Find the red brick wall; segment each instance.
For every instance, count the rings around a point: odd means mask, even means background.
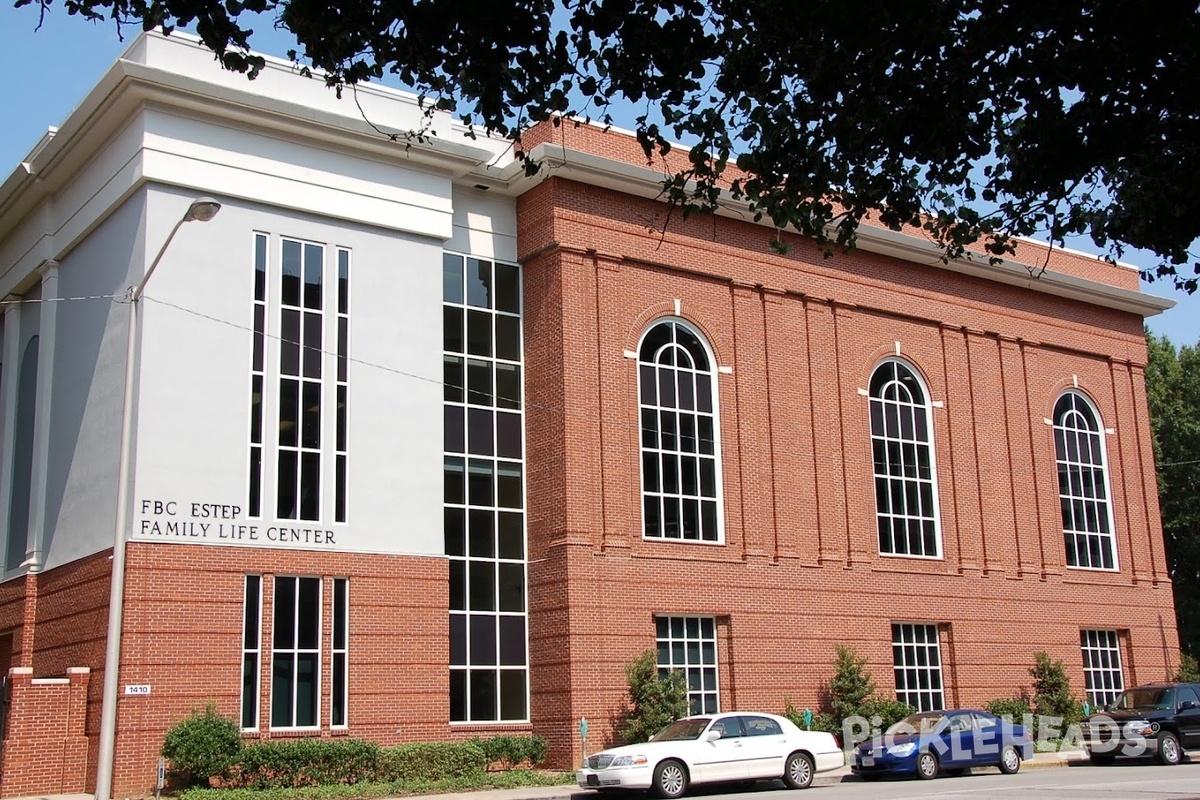
[[[948,704],[975,705],[1020,691],[1038,649],[1064,661],[1082,698],[1080,627],[1128,630],[1127,680],[1164,678],[1178,656],[1171,590],[1165,567],[1146,412],[1142,320],[1131,315],[860,252],[824,257],[804,241],[782,256],[766,247],[769,230],[715,217],[665,220],[663,205],[552,177],[519,199],[519,252],[525,263],[531,625],[535,723],[562,764],[579,753],[578,719],[589,718],[591,746],[607,741],[624,699],[624,665],[654,642],[654,614],[696,614],[718,618],[722,708],[782,710],[788,697],[800,708],[817,706],[819,685],[831,674],[835,643],[849,644],[866,657],[882,691],[892,690],[891,621],[943,623]],[[725,534],[721,545],[643,540],[641,536],[636,359],[627,358],[652,320],[676,313],[703,332],[724,368],[718,380]],[[881,358],[895,354],[898,345],[940,404],[933,412],[944,559],[885,558],[878,554],[867,400],[859,394]],[[1061,391],[1075,385],[1095,402],[1105,427],[1120,572],[1106,573],[1065,568],[1052,430],[1046,422]]]
[[[15,667],[8,672],[9,703],[0,763],[0,797],[17,797],[47,794],[81,793],[85,790],[88,744],[85,731],[87,697],[90,675],[86,668],[71,668],[65,678],[34,678],[30,667]]]
[[[447,570],[444,559],[246,548],[130,543],[120,684],[151,684],[150,696],[119,696],[114,793],[145,791],[153,787],[155,766],[164,733],[173,724],[212,702],[223,715],[240,720],[244,575],[263,574],[262,673],[260,699],[260,736],[268,739],[271,630],[274,574],[324,577],[320,736],[347,735],[384,744],[449,738]],[[348,729],[331,732],[329,719],[332,578],[349,578],[350,607]]]

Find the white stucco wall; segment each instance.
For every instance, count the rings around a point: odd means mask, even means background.
[[[147,289],[143,307],[133,514],[133,539],[270,546],[302,546],[343,551],[436,554],[442,553],[441,240],[346,224],[263,206],[227,202],[213,222],[184,225]],[[256,231],[351,249],[349,408],[349,492],[346,524],[333,523],[331,480],[325,482],[320,522],[275,519],[272,468],[265,470],[263,516],[255,521],[247,513],[253,301],[253,238]],[[156,189],[149,200],[150,230],[169,229],[188,200]],[[278,527],[329,531],[313,540],[279,544]],[[277,419],[276,393],[269,377],[264,428]],[[216,504],[228,518],[210,518],[192,504]],[[268,340],[266,363],[279,363],[278,343]],[[333,438],[333,415],[327,414],[323,424],[324,441]],[[325,355],[326,377],[335,369],[333,356]]]
[[[0,226],[0,289],[37,299],[37,269],[55,260],[60,297],[116,295],[139,280],[194,197],[210,194],[224,205],[215,220],[183,224],[171,242],[139,305],[130,501],[130,535],[137,540],[432,555],[443,553],[442,252],[448,250],[508,261],[516,260],[516,200],[480,191],[462,171],[508,151],[504,143],[450,142],[441,153],[414,158],[404,145],[387,142],[371,126],[414,128],[422,119],[414,99],[370,86],[359,92],[367,120],[351,100],[337,101],[319,80],[302,79],[277,61],[254,83],[221,71],[202,47],[184,37],[141,37],[38,155],[29,170],[39,178],[21,183],[14,172],[7,201],[25,210]],[[324,451],[321,519],[308,522],[275,519],[273,436],[266,436],[262,515],[253,519],[247,512],[255,233],[268,233],[276,262],[280,236],[323,244],[331,261],[339,247],[351,251],[347,521],[334,522],[331,450]],[[44,354],[39,367],[53,370],[52,419],[47,437],[44,528],[39,535],[41,568],[52,568],[113,545],[129,305],[104,298],[59,303],[53,357]],[[278,425],[277,378],[268,370],[264,430]],[[40,326],[38,305],[30,304],[20,315],[21,340]],[[278,333],[278,286],[269,297],[269,332]],[[279,365],[279,343],[268,338],[266,363]],[[325,414],[322,439],[333,440],[335,417]],[[279,527],[320,532],[280,537]],[[325,356],[325,372],[332,376],[336,359]]]

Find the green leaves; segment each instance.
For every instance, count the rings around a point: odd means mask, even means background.
[[[723,202],[732,180],[753,214],[827,243],[850,246],[858,223],[869,218],[895,229],[934,219],[925,229],[953,258],[979,243],[995,258],[1011,254],[1010,236],[1048,235],[1060,245],[1070,236],[1089,235],[1115,259],[1126,246],[1149,249],[1162,259],[1143,276],[1167,279],[1192,292],[1200,279],[1200,260],[1190,251],[1200,231],[1200,93],[1187,91],[1200,67],[1200,16],[1194,3],[1147,4],[1084,0],[1029,5],[987,0],[896,3],[811,0],[800,10],[789,0],[426,0],[343,0],[334,6],[319,0],[58,0],[71,14],[166,30],[191,23],[226,68],[254,76],[264,63],[247,53],[251,32],[242,21],[245,12],[272,12],[300,41],[302,61],[335,89],[393,73],[416,92],[439,102],[486,132],[511,137],[555,112],[611,124],[617,109],[637,109],[636,131],[648,157],[668,149],[663,131],[710,157],[693,156],[665,186],[665,199],[690,210]],[[727,175],[732,162],[749,173]],[[35,0],[44,13],[56,0]]]
[[[1159,496],[1167,564],[1173,586],[1181,649],[1194,657],[1200,654],[1200,343],[1176,348],[1168,339],[1147,334],[1148,360],[1146,368],[1146,388],[1157,469]]]

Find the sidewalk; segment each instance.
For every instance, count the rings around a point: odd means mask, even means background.
[[[485,790],[450,794],[436,795],[437,800],[594,800],[600,796],[597,792],[572,785]],[[1075,762],[1087,762],[1087,755],[1082,751],[1068,751],[1059,753],[1037,753],[1033,759],[1022,763],[1022,770],[1065,767]],[[834,785],[846,781],[859,781],[851,772],[849,766],[844,766],[840,769],[818,774],[813,781],[814,786]],[[996,768],[975,768],[981,771],[996,771]]]
[[[580,789],[576,784],[554,786],[534,787],[522,787],[510,789],[492,789],[464,792],[429,795],[436,800],[595,800],[601,796],[592,790]],[[1087,755],[1082,751],[1068,751],[1059,753],[1037,753],[1033,759],[1022,764],[1022,770],[1063,767],[1079,762],[1087,762]],[[858,781],[846,765],[839,769],[819,774],[814,778],[813,786],[833,785],[846,781]],[[64,795],[40,795],[23,798],[10,798],[7,800],[93,800],[93,794],[68,794]],[[993,772],[996,768],[976,768]],[[769,783],[761,782],[762,787],[770,787]]]

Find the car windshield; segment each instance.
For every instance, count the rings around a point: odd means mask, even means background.
[[[1170,690],[1166,688],[1154,688],[1150,689],[1138,689],[1126,691],[1119,696],[1113,706],[1116,710],[1150,709],[1166,709],[1171,707],[1170,700]]]
[[[924,712],[913,714],[887,728],[886,734],[893,735],[906,733],[929,732],[937,732],[943,725],[946,716],[940,712]]]
[[[699,718],[690,718],[676,721],[665,728],[653,737],[653,741],[657,742],[664,741],[678,741],[698,739],[710,722],[710,718],[703,717]]]

